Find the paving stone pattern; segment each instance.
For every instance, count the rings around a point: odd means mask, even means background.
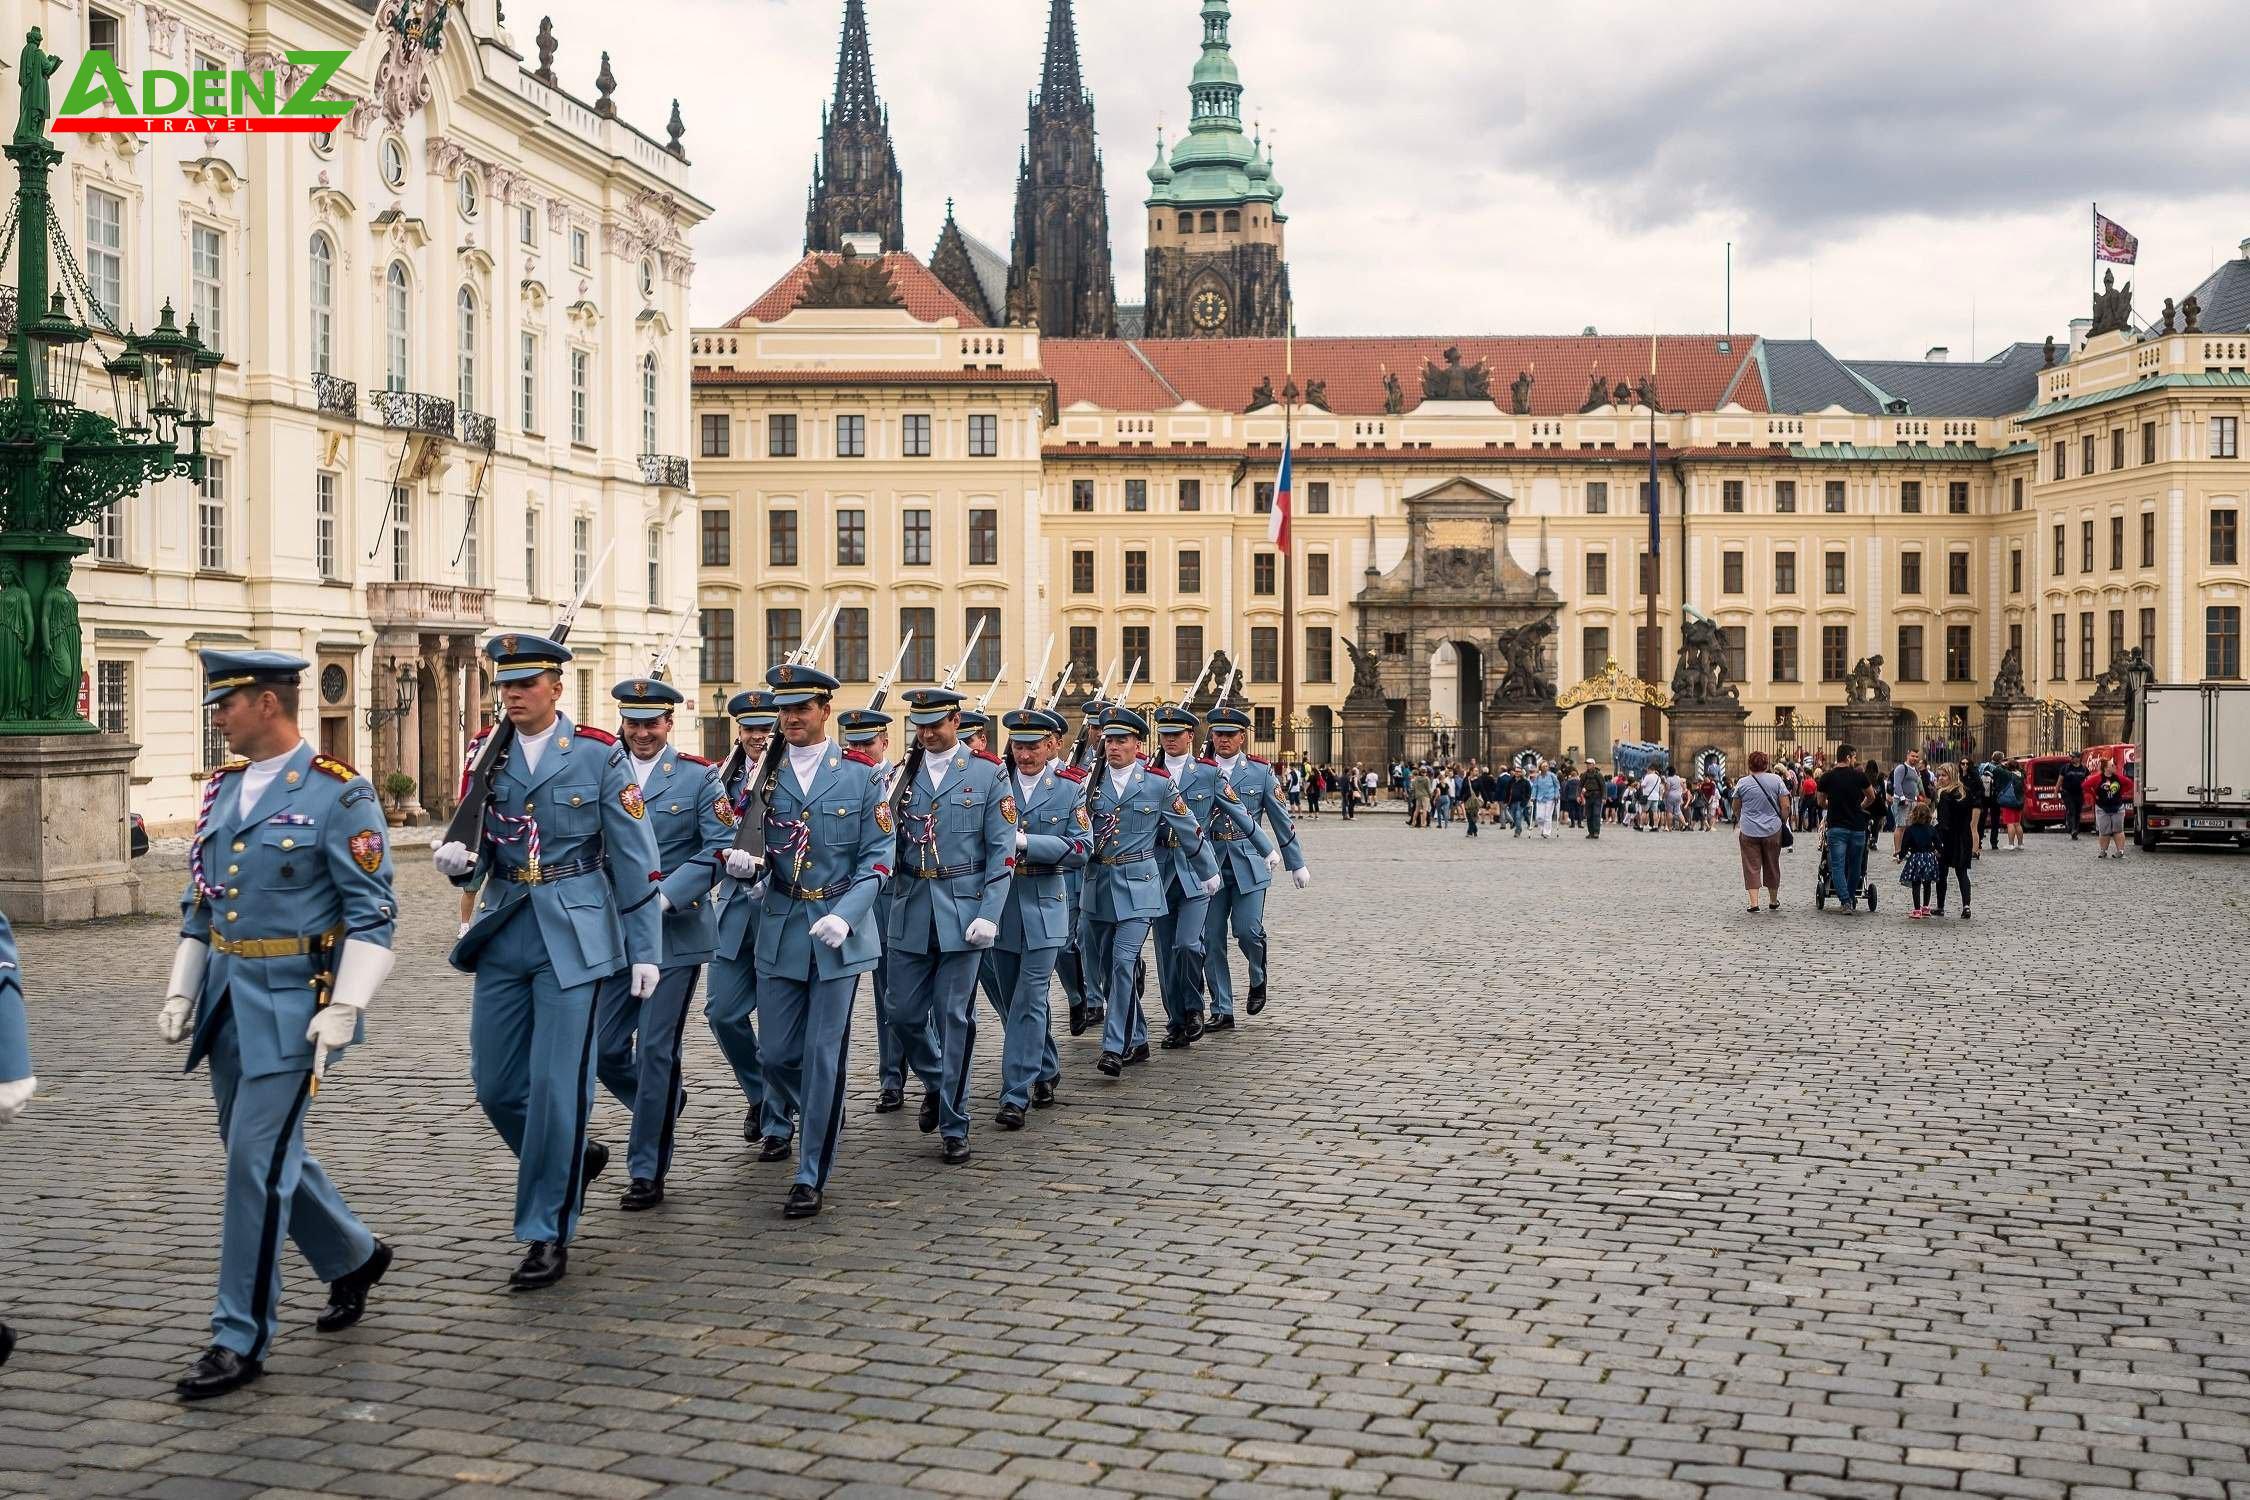
[[[1551,844],[1324,819],[1306,832],[1317,884],[1275,893],[1276,1004],[1243,1031],[1102,1081],[1093,1037],[1068,1042],[1062,1103],[1013,1137],[992,1129],[999,1028],[981,1032],[975,1163],[949,1171],[907,1112],[875,1116],[867,996],[860,998],[852,1114],[824,1216],[784,1223],[785,1169],[750,1160],[731,1083],[699,1018],[689,1032],[693,1097],[666,1206],[625,1216],[606,1177],[560,1288],[509,1294],[511,1161],[474,1106],[465,1058],[468,982],[442,964],[453,894],[410,855],[402,961],[357,1055],[314,1106],[314,1146],[400,1258],[362,1327],[332,1338],[309,1328],[323,1293],[292,1253],[284,1335],[262,1384],[198,1408],[173,1403],[168,1386],[206,1341],[220,1159],[206,1089],[153,1034],[174,929],[164,920],[24,935],[45,1093],[0,1143],[0,1306],[25,1338],[0,1380],[0,1492],[48,1497],[937,1495],[1400,1496],[2250,1497],[2250,1115],[2244,1082],[2250,861],[2185,853],[2096,866],[2088,842],[1987,857],[1974,922],[1909,923],[1895,889],[1877,917],[1814,914],[1809,847],[1790,854],[1791,904],[1780,916],[1739,916],[1731,835],[1625,836]],[[604,1099],[597,1133],[622,1146],[623,1115]]]

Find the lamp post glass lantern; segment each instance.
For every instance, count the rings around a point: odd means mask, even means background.
[[[36,26],[28,32],[17,65],[19,120],[4,153],[16,170],[14,208],[0,243],[0,261],[12,252],[17,262],[13,304],[0,297],[0,736],[95,732],[78,710],[82,657],[78,603],[67,586],[73,560],[94,544],[74,531],[146,485],[178,475],[199,481],[203,473],[202,430],[212,424],[219,353],[202,346],[192,320],[183,334],[167,301],[156,330],[143,338],[119,328],[80,272],[52,205],[48,177],[64,158],[49,139],[50,80],[62,61],[44,51]],[[108,378],[113,414],[106,416],[76,404],[88,362],[100,364]],[[181,427],[188,429],[188,452],[177,446]]]

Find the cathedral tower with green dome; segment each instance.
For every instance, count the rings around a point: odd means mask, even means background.
[[[1242,86],[1231,53],[1229,0],[1201,0],[1203,50],[1190,81],[1190,127],[1167,154],[1160,136],[1155,163],[1148,170],[1145,337],[1280,337],[1286,332],[1289,297],[1280,186],[1263,143],[1243,130],[1240,105]]]

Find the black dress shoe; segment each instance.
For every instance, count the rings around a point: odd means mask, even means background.
[[[768,1136],[761,1139],[758,1157],[759,1162],[771,1162],[785,1159],[790,1155],[791,1137],[785,1136]]]
[[[1200,1038],[1208,1030],[1201,1012],[1189,1014],[1185,1024],[1184,1034],[1190,1041]]]
[[[16,1343],[16,1336],[13,1329],[4,1324],[0,1324],[0,1365],[4,1365],[12,1353]]]
[[[918,1125],[921,1133],[933,1133],[937,1129],[939,1121],[939,1103],[934,1091],[926,1091],[922,1098],[918,1118]]]
[[[1259,1015],[1265,1007],[1267,1000],[1266,986],[1262,983],[1249,986],[1245,1009],[1250,1016]]]
[[[1149,1046],[1144,1043],[1128,1051],[1123,1057],[1123,1063],[1128,1066],[1145,1063],[1151,1055]]]
[[[1072,1036],[1081,1036],[1087,1028],[1089,1016],[1088,1008],[1082,1004],[1072,1004],[1069,1009],[1069,1029]]]
[[[1026,1116],[1023,1107],[1011,1104],[1004,1104],[998,1111],[995,1117],[995,1122],[1001,1129],[1013,1131],[1023,1129],[1026,1122]]]
[[[958,1165],[967,1163],[971,1157],[970,1146],[965,1138],[949,1136],[943,1139],[942,1159],[946,1165]]]
[[[642,1178],[634,1178],[618,1204],[623,1211],[638,1212],[649,1210],[660,1204],[664,1199],[664,1190],[661,1181]]]
[[[1192,1034],[1184,1031],[1168,1032],[1159,1045],[1165,1050],[1181,1050],[1189,1047],[1195,1038],[1201,1034],[1200,1030]]]
[[[200,1400],[218,1396],[239,1388],[257,1379],[262,1373],[262,1363],[215,1344],[207,1349],[188,1373],[176,1383],[175,1390],[183,1400]]]
[[[1106,1020],[1106,1006],[1098,1005],[1089,1005],[1087,1009],[1087,1021],[1089,1029],[1100,1028]]]
[[[518,1289],[537,1289],[552,1285],[563,1277],[567,1264],[567,1250],[558,1240],[532,1243],[510,1281],[511,1286]]]
[[[903,1093],[901,1089],[893,1087],[885,1087],[880,1092],[875,1109],[876,1113],[884,1113],[897,1112],[903,1108]]]
[[[372,1288],[383,1279],[393,1260],[393,1250],[378,1239],[371,1255],[361,1267],[330,1284],[330,1303],[316,1319],[316,1328],[323,1332],[339,1331],[359,1322],[364,1312],[368,1295]]]
[[[758,1144],[762,1139],[762,1106],[754,1106],[746,1111],[742,1128],[742,1137],[747,1144]]]
[[[1204,1026],[1204,1034],[1235,1031],[1238,1027],[1232,1013],[1212,1016]]]
[[[590,1142],[585,1148],[580,1183],[581,1194],[605,1170],[610,1158],[610,1150],[604,1143]]]
[[[1122,1060],[1118,1053],[1103,1051],[1097,1063],[1097,1069],[1106,1076],[1117,1077],[1122,1073]]]
[[[1055,1083],[1042,1079],[1033,1084],[1031,1090],[1031,1098],[1034,1108],[1047,1108],[1052,1106],[1055,1096]]]
[[[783,1214],[785,1218],[794,1219],[806,1218],[819,1214],[822,1206],[822,1195],[818,1190],[803,1184],[792,1185],[784,1205]]]

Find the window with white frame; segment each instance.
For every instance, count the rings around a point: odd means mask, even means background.
[[[469,587],[482,587],[481,550],[481,522],[478,497],[472,494],[466,502],[466,511],[459,558],[463,581]]]
[[[471,287],[463,286],[457,293],[457,406],[463,414],[479,410],[477,360],[478,338],[478,319],[476,297]]]
[[[385,137],[379,149],[379,163],[381,175],[386,185],[395,188],[403,186],[407,169],[406,152],[403,143],[395,137]]]
[[[208,456],[205,461],[205,474],[197,496],[197,567],[204,571],[225,571],[228,565],[227,506],[227,459]]]
[[[125,523],[124,508],[128,499],[122,497],[103,508],[97,515],[96,522],[94,556],[98,562],[123,562],[125,554]]]
[[[320,470],[315,477],[315,557],[318,574],[323,580],[333,580],[339,576],[338,538],[340,533],[339,496],[339,477],[334,473]]]
[[[589,238],[587,230],[582,227],[573,226],[569,232],[570,263],[573,268],[584,270],[589,268]]]
[[[519,244],[526,247],[534,247],[537,242],[537,215],[535,207],[525,205],[518,208],[518,236]]]
[[[539,336],[530,332],[522,332],[519,337],[519,424],[527,432],[539,432],[538,391]]]
[[[333,374],[335,291],[335,248],[327,234],[315,231],[308,246],[309,266],[310,359],[312,373],[320,376]]]
[[[471,172],[463,172],[457,182],[457,205],[463,217],[472,218],[477,215],[480,205],[480,187],[477,177]]]
[[[410,492],[404,486],[393,486],[391,493],[391,532],[392,574],[394,583],[409,581],[412,575],[412,560],[410,502]]]
[[[641,454],[655,454],[658,450],[658,381],[656,356],[651,352],[644,355],[641,365],[642,418],[641,423]]]
[[[574,597],[585,590],[589,574],[591,529],[590,517],[579,515],[572,518],[572,583]]]
[[[95,716],[98,729],[105,734],[125,734],[130,732],[131,664],[125,661],[106,660],[95,663]]]
[[[385,389],[401,393],[408,388],[410,345],[410,293],[408,275],[403,263],[393,261],[386,273],[384,313],[386,346],[385,373]]]
[[[534,599],[544,598],[540,565],[541,513],[535,506],[526,510],[524,534],[524,572],[527,594]]]
[[[590,356],[587,350],[573,348],[569,353],[569,366],[570,436],[574,443],[586,445],[589,441],[589,398]]]
[[[123,200],[117,196],[89,188],[86,202],[85,271],[89,287],[97,301],[113,319],[122,320],[121,302],[123,283]]]
[[[199,327],[200,336],[207,347],[224,351],[223,285],[225,237],[221,231],[201,224],[190,226],[190,253],[191,312]]]
[[[646,539],[647,580],[648,600],[653,607],[662,603],[662,561],[664,533],[661,528],[652,526],[647,530]]]

